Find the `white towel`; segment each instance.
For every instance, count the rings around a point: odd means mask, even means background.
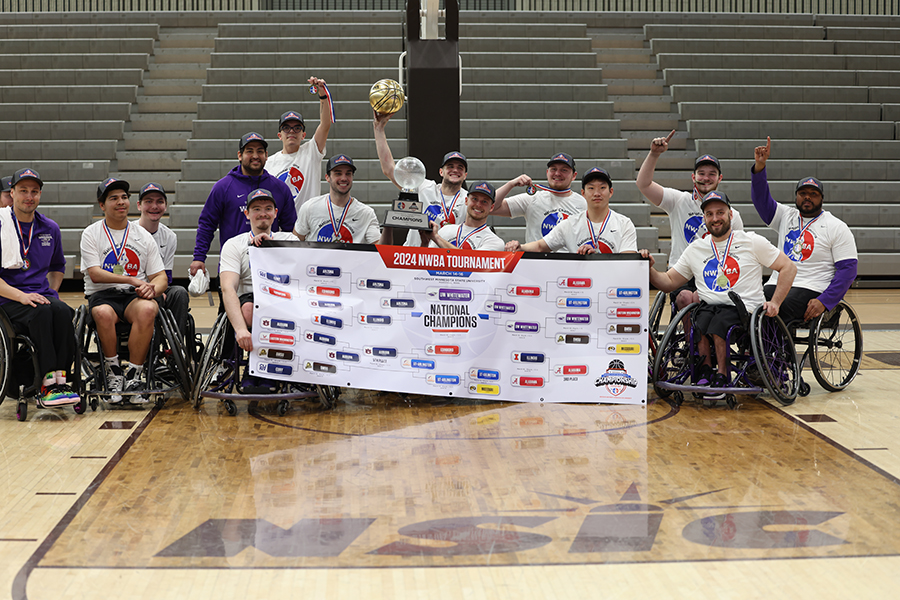
[[[12,218],[12,207],[0,208],[0,265],[5,269],[20,269],[24,263],[22,259],[21,254],[19,238],[15,230],[15,225]]]

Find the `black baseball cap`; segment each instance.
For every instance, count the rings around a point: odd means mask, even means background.
[[[573,158],[569,155],[565,153],[558,153],[551,157],[547,164],[548,167],[555,163],[563,163],[567,165],[575,171],[575,162]]]
[[[264,138],[259,134],[255,132],[249,132],[244,134],[240,140],[240,144],[239,151],[243,151],[244,147],[249,143],[254,141],[259,142],[267,149],[268,145]]]
[[[343,154],[339,154],[334,156],[330,158],[327,164],[326,173],[330,173],[331,170],[337,166],[343,165],[347,165],[351,167],[353,172],[355,173],[357,169],[354,164],[353,160],[349,157]]]
[[[128,195],[130,192],[130,186],[128,182],[123,180],[119,180],[114,178],[107,178],[98,185],[97,192],[97,196],[98,202],[104,201],[107,194],[111,191],[118,189],[124,190]]]
[[[807,177],[799,181],[795,189],[795,193],[804,187],[811,187],[817,189],[822,195],[824,198],[824,188],[822,183],[817,179],[813,177]]]
[[[294,120],[299,121],[300,125],[305,128],[304,120],[300,112],[294,111],[288,111],[281,115],[279,122],[279,131],[286,121]]]
[[[722,170],[718,159],[710,154],[705,154],[698,157],[695,161],[695,165],[694,170],[695,170],[704,164],[709,164],[715,166],[721,175]]]
[[[495,190],[494,186],[490,183],[486,181],[479,181],[469,188],[468,193],[470,195],[474,193],[480,193],[488,196],[493,203],[495,200]]]
[[[11,184],[12,176],[8,176],[0,178],[0,191],[11,191]]]
[[[726,194],[722,192],[716,191],[711,191],[704,196],[701,202],[700,206],[701,210],[704,210],[705,206],[710,203],[716,201],[721,202],[725,204],[730,208],[731,206],[730,202]]]
[[[248,197],[246,206],[249,207],[253,202],[261,200],[268,200],[274,203],[276,202],[272,194],[269,190],[263,188],[259,188],[250,193]]]
[[[153,182],[149,182],[143,186],[140,190],[139,195],[139,202],[147,194],[151,192],[158,192],[163,196],[166,201],[168,201],[167,196],[164,190],[161,185]]]
[[[441,167],[451,160],[457,160],[461,161],[464,165],[466,169],[468,168],[467,159],[463,154],[458,151],[453,151],[446,154],[445,155],[442,162]]]
[[[30,168],[26,168],[16,171],[10,180],[10,189],[16,185],[19,182],[26,179],[31,179],[36,181],[41,189],[43,187],[43,183],[37,171]]]
[[[596,167],[593,167],[585,173],[581,181],[583,189],[591,180],[599,179],[607,182],[611,189],[613,186],[611,178],[608,172],[604,169]]]

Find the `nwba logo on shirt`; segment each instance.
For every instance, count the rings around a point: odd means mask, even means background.
[[[740,275],[740,269],[736,260],[732,256],[727,256],[725,267],[723,271],[728,284],[720,278],[723,273],[719,268],[719,262],[715,257],[709,260],[703,270],[703,278],[706,285],[711,291],[718,292],[726,291],[736,285]]]
[[[316,236],[315,242],[338,242],[353,243],[353,234],[346,226],[341,225],[339,229],[339,235],[335,235],[333,224],[327,224],[321,228]]]
[[[543,220],[541,226],[541,230],[542,236],[544,236],[551,232],[557,225],[568,218],[568,214],[561,212],[555,212],[547,215]]]
[[[292,166],[289,170],[279,175],[277,178],[295,189],[293,195],[296,196],[302,188],[305,180],[303,173],[299,169],[294,166]]]
[[[704,239],[708,234],[705,223],[700,215],[688,218],[684,225],[684,234],[685,240],[689,243],[693,242],[696,239]]]
[[[794,229],[787,232],[784,242],[783,249],[784,254],[794,262],[803,262],[810,258],[815,246],[815,241],[813,236],[809,230],[803,232],[802,243],[800,240],[800,229]]]

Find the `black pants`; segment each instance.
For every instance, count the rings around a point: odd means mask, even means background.
[[[39,369],[38,376],[42,378],[47,373],[59,370],[70,371],[75,357],[75,336],[73,320],[74,312],[67,304],[53,297],[49,297],[50,304],[38,304],[35,308],[15,302],[3,303],[2,308],[9,318],[16,332],[30,338],[34,345]]]
[[[782,303],[779,309],[779,315],[784,323],[788,323],[792,321],[804,321],[804,317],[809,301],[818,297],[820,293],[805,288],[797,287],[792,287],[789,291]],[[764,289],[765,298],[770,301],[776,288],[776,285],[767,285]]]

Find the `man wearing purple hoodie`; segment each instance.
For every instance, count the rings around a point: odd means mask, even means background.
[[[292,231],[296,217],[296,210],[291,193],[287,185],[263,170],[267,160],[267,143],[259,133],[250,132],[241,137],[238,156],[240,163],[213,186],[199,218],[198,228],[190,271],[192,276],[200,269],[206,271],[205,264],[210,245],[218,228],[220,248],[227,240],[240,234],[250,231],[250,223],[244,213],[248,193],[260,188],[268,189],[274,198],[279,215],[272,231]]]

